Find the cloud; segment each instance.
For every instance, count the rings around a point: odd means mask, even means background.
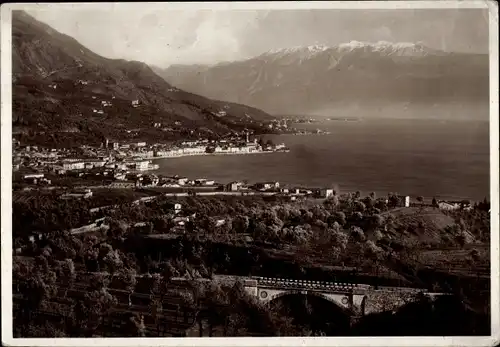
[[[459,51],[488,52],[488,25],[482,10],[313,10],[196,10],[162,9],[159,5],[145,4],[139,7],[129,3],[115,3],[83,6],[62,4],[40,5],[29,12],[36,18],[73,37],[92,50],[107,57],[142,61],[164,67],[173,64],[208,64],[251,57],[271,49],[290,46],[319,44],[334,45],[352,40],[365,41],[387,41],[422,42],[431,47]]]
[[[392,32],[387,26],[384,26],[374,29],[374,34],[378,39],[379,37],[379,41],[393,41],[393,37]]]

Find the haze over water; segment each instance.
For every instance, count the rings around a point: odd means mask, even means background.
[[[222,183],[227,183],[234,180],[246,180],[253,182],[275,180],[284,185],[296,185],[310,187],[338,186],[341,192],[360,190],[364,195],[372,191],[380,195],[392,192],[414,196],[436,197],[446,199],[464,199],[481,200],[489,195],[489,121],[467,120],[447,120],[425,119],[421,120],[383,119],[357,121],[329,121],[305,126],[330,131],[330,135],[289,135],[265,136],[273,139],[275,143],[284,142],[292,150],[288,153],[188,157],[159,160],[160,168],[156,173],[184,175],[191,178],[210,178]]]

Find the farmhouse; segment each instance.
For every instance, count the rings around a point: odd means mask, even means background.
[[[279,186],[279,182],[262,182],[260,183],[256,183],[255,186],[256,189],[261,190],[279,189],[280,185]]]

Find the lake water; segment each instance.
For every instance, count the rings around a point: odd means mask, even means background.
[[[157,160],[161,168],[155,172],[162,174],[177,174],[193,178],[210,178],[222,183],[238,180],[253,182],[272,180],[283,184],[313,187],[336,187],[342,192],[360,190],[364,195],[373,191],[380,195],[392,192],[416,196],[436,197],[446,199],[468,199],[479,200],[489,196],[489,127],[487,121],[448,120],[382,120],[378,119],[355,122],[331,121],[303,126],[331,131],[330,135],[291,135],[265,136],[277,143],[284,142],[292,150],[288,153],[187,157]]]

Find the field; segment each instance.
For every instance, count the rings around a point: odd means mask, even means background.
[[[422,250],[419,257],[420,262],[433,269],[446,271],[450,273],[468,276],[476,276],[484,278],[490,278],[490,258],[489,245],[485,244],[471,244],[462,249],[451,249],[429,250]],[[479,252],[477,260],[473,261],[470,255],[471,251],[475,249]]]

